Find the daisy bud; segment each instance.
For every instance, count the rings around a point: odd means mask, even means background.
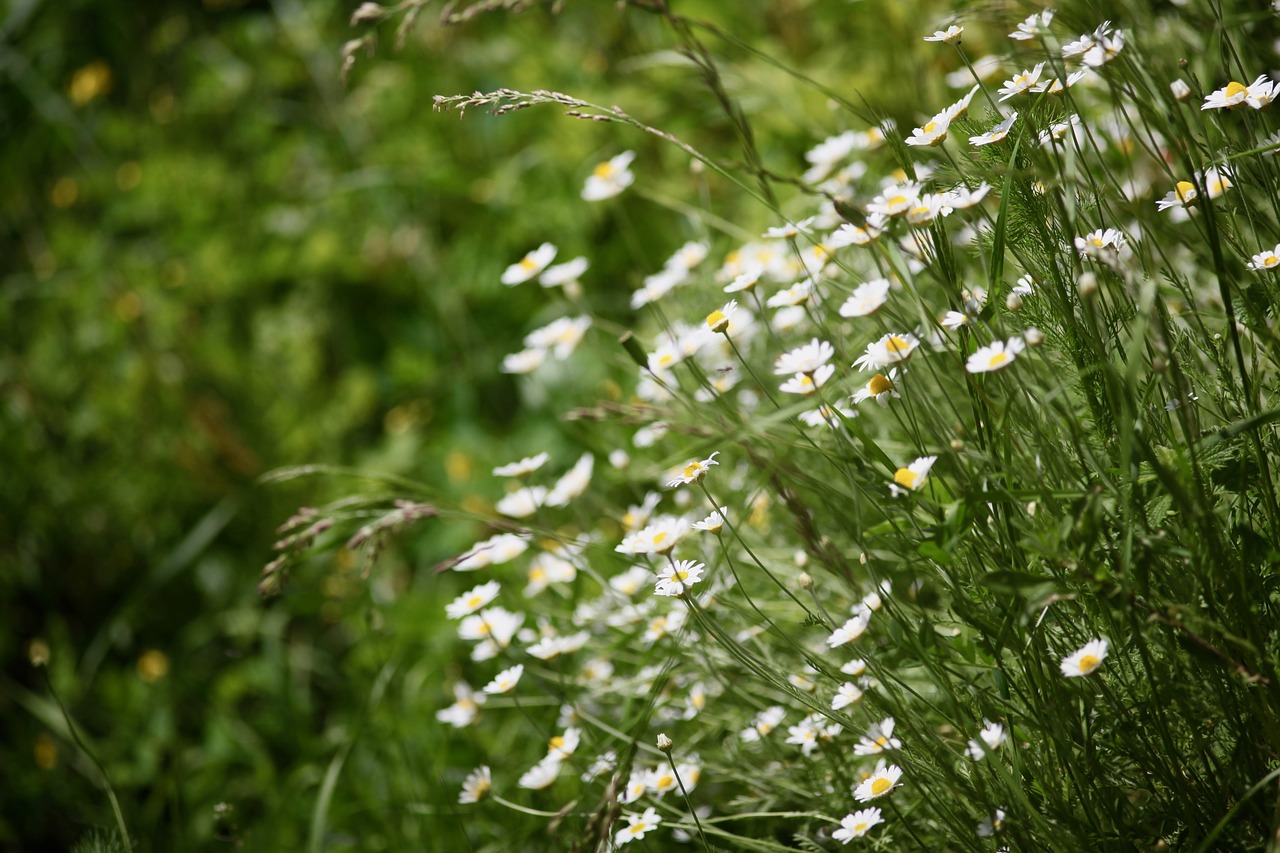
[[[1167,368],[1167,362],[1163,357],[1157,356],[1152,359],[1151,366],[1153,371],[1157,373],[1163,373]]]
[[[627,468],[631,461],[629,456],[625,450],[617,449],[610,452],[608,456],[608,460],[611,466],[619,470]]]
[[[1028,346],[1037,347],[1044,343],[1044,335],[1037,327],[1029,327],[1023,334],[1024,339]]]
[[[1188,99],[1191,93],[1189,85],[1183,80],[1177,79],[1170,84],[1170,90],[1177,101],[1184,101]]]
[[[953,439],[949,444],[951,450],[955,452],[961,452],[965,449],[965,445],[963,441],[959,439]]]
[[[673,746],[673,741],[664,733],[658,733],[656,744],[659,750],[665,753],[670,752]]]
[[[1009,293],[1006,299],[1006,308],[1011,311],[1016,311],[1020,310],[1023,304],[1022,297],[1016,293]]]
[[[28,658],[32,666],[37,667],[47,666],[49,662],[51,654],[50,648],[47,642],[39,637],[31,641],[28,646]]]
[[[811,589],[815,583],[813,577],[806,572],[802,572],[798,578],[798,584],[803,589]]]
[[[1088,298],[1094,295],[1098,288],[1097,276],[1087,271],[1082,274],[1077,283],[1077,292],[1083,298]]]
[[[793,561],[797,567],[804,568],[808,565],[809,560],[809,556],[807,552],[803,550],[796,550],[793,555]]]

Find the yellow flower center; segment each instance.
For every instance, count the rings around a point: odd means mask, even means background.
[[[530,256],[526,256],[519,261],[519,266],[526,271],[532,271],[536,269],[538,265]]]
[[[853,832],[858,833],[864,832],[869,828],[869,824],[865,822],[860,822],[855,824],[853,828]]]
[[[800,386],[807,389],[813,387],[814,383],[810,375],[808,374],[803,374],[799,382]]]
[[[871,789],[872,796],[878,796],[889,790],[892,786],[892,782],[887,778],[883,777],[879,777],[872,782]]]
[[[674,362],[675,358],[673,354],[668,353],[660,356],[657,361],[660,366],[666,366]]]
[[[886,377],[882,374],[876,373],[869,382],[867,387],[871,394],[878,395],[887,392],[893,388],[893,383]]]
[[[882,736],[877,738],[875,742],[878,746],[883,747],[887,746],[888,742],[888,738]]]
[[[593,171],[596,178],[605,179],[611,176],[615,170],[611,163],[606,161],[597,165]]]
[[[662,545],[669,537],[669,533],[665,531],[656,534],[653,538],[653,543],[656,547]]]
[[[491,788],[491,783],[485,780],[481,780],[475,784],[472,794],[478,799],[483,798]]]
[[[558,750],[562,748],[565,742],[563,736],[555,736],[549,740],[549,748],[552,750]]]
[[[706,325],[714,331],[718,331],[725,326],[721,325],[727,323],[727,317],[721,310],[715,310],[706,317]]]
[[[1230,182],[1224,179],[1216,179],[1208,185],[1207,189],[1211,197],[1215,197],[1222,194],[1225,190],[1231,186]]]
[[[931,212],[930,207],[921,205],[911,209],[909,213],[910,216],[919,217],[923,217],[928,216]]]
[[[1010,355],[1006,352],[1000,352],[991,356],[987,365],[989,370],[997,369],[1007,364],[1011,359]]]
[[[528,574],[529,581],[541,581],[547,577],[545,570],[539,566],[530,567]]]
[[[924,134],[928,134],[933,133],[936,127],[936,122],[931,121],[924,125],[922,129]]]
[[[634,836],[644,832],[647,830],[647,824],[643,821],[628,827],[628,831]]]
[[[470,609],[474,609],[484,603],[484,598],[482,595],[474,594],[466,598],[466,606]]]
[[[899,194],[894,196],[887,200],[887,207],[895,207],[905,205],[908,200],[904,195]]]
[[[892,353],[896,353],[910,351],[911,345],[908,341],[895,335],[890,337],[885,346],[888,351]]]
[[[894,482],[900,486],[910,489],[914,489],[916,485],[919,475],[915,472],[907,468],[899,468],[894,475]]]
[[[1191,182],[1181,181],[1176,184],[1175,191],[1178,199],[1184,203],[1195,196],[1196,192],[1195,186]]]
[[[1085,673],[1089,672],[1096,668],[1101,662],[1099,658],[1093,655],[1083,655],[1079,661],[1078,667],[1080,672]]]
[[[689,573],[686,571],[679,570],[672,573],[672,578],[678,582],[682,583],[689,577]]]
[[[669,787],[675,784],[674,778],[670,774],[666,774],[655,781],[655,787],[660,789]]]
[[[687,465],[683,470],[683,477],[687,479],[695,477],[701,471],[701,463],[695,461]]]
[[[1270,268],[1280,265],[1280,256],[1273,254],[1269,254],[1263,259],[1262,266]]]
[[[1247,86],[1235,81],[1231,81],[1225,89],[1225,95],[1228,99],[1237,97],[1246,94],[1248,90]]]
[[[1089,242],[1096,248],[1102,248],[1104,245],[1104,241],[1100,237],[1094,236],[1089,238]]]

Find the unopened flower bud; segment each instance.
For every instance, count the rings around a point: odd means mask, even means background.
[[[955,452],[961,452],[965,449],[965,445],[963,441],[957,438],[952,440],[949,444],[951,450]]]
[[[798,579],[799,586],[803,589],[811,589],[815,583],[813,577],[806,572],[802,572]]]
[[[386,15],[387,10],[383,7],[376,3],[370,2],[363,2],[355,11],[352,15],[350,21],[351,27],[360,23],[379,20]]]
[[[1098,283],[1096,275],[1086,270],[1080,277],[1077,283],[1077,292],[1083,298],[1088,298],[1094,295],[1097,291],[1098,287]]]
[[[656,744],[659,750],[665,753],[670,752],[673,746],[673,741],[664,733],[658,733]]]
[[[28,657],[31,664],[36,667],[48,666],[51,655],[51,650],[47,642],[40,638],[35,638],[28,644]]]
[[[1188,99],[1191,93],[1189,85],[1183,79],[1176,79],[1170,85],[1170,90],[1177,101],[1184,101]]]
[[[1037,347],[1043,344],[1044,340],[1044,335],[1037,327],[1030,327],[1023,332],[1023,337],[1028,346]]]
[[[1010,293],[1006,298],[1006,308],[1011,311],[1016,311],[1020,310],[1023,304],[1022,297],[1016,293]]]

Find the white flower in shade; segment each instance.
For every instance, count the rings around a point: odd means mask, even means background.
[[[1211,199],[1215,199],[1224,194],[1227,189],[1231,188],[1233,184],[1229,177],[1221,170],[1216,167],[1211,167],[1203,174],[1203,180],[1207,195]]]
[[[590,482],[594,468],[594,455],[588,452],[583,454],[571,469],[558,479],[546,496],[545,504],[554,507],[566,506],[574,499],[584,493]]]
[[[865,836],[870,829],[883,822],[881,810],[875,806],[846,815],[841,821],[841,827],[832,832],[832,838],[844,844],[848,844],[852,839]]]
[[[1001,101],[1007,100],[1028,90],[1037,83],[1045,63],[1041,62],[1032,69],[1023,71],[1016,75],[1004,84],[999,90]]]
[[[858,639],[865,631],[869,623],[869,618],[864,615],[855,615],[834,631],[825,641],[828,648],[836,648]]]
[[[1185,80],[1179,79],[1175,79],[1169,85],[1171,93],[1176,100],[1181,101],[1185,101],[1190,97],[1191,93],[1190,87]]]
[[[643,280],[642,287],[632,293],[630,303],[631,307],[636,310],[648,304],[658,301],[673,289],[685,283],[688,279],[688,271],[678,268],[664,268],[661,272],[646,276]]]
[[[1098,229],[1082,237],[1076,237],[1074,241],[1075,248],[1083,255],[1108,265],[1115,265],[1120,261],[1128,257],[1130,253],[1125,236],[1117,229],[1110,228],[1106,229]]]
[[[628,570],[613,577],[609,581],[611,588],[624,595],[629,596],[634,595],[650,581],[652,573],[649,569],[643,566],[633,566]]]
[[[869,728],[868,733],[861,738],[854,748],[855,754],[861,756],[878,754],[884,751],[901,749],[901,741],[893,736],[895,721],[893,717],[888,717]]]
[[[840,710],[861,700],[863,696],[863,691],[855,684],[851,682],[845,682],[839,688],[832,701],[831,706],[833,710]]]
[[[570,562],[558,553],[541,552],[531,561],[527,573],[527,585],[523,592],[526,597],[531,597],[540,593],[551,583],[570,583],[577,577],[577,570],[574,564]]]
[[[980,80],[987,80],[996,76],[1002,68],[1002,61],[997,56],[987,55],[972,61],[972,74],[967,67],[959,69],[946,75],[944,79],[947,85],[952,88],[961,88],[972,84],[975,76]]]
[[[752,263],[743,272],[735,276],[731,283],[722,288],[726,293],[745,292],[753,291],[764,271],[764,266]]]
[[[815,713],[804,718],[798,725],[790,726],[786,743],[800,745],[803,755],[808,756],[822,744],[830,742],[843,728],[838,724],[830,723],[820,714]]]
[[[518,489],[506,495],[495,504],[495,508],[500,514],[513,518],[522,518],[533,514],[542,506],[546,499],[548,490],[541,486],[531,486]]]
[[[1088,642],[1081,648],[1062,660],[1060,666],[1063,675],[1069,677],[1077,677],[1086,676],[1097,670],[1108,654],[1108,639],[1100,638]]]
[[[492,787],[491,772],[489,766],[481,766],[471,771],[465,778],[458,799],[458,804],[468,804],[480,802],[488,795]]]
[[[548,743],[548,754],[545,760],[565,761],[575,752],[580,743],[581,731],[575,727],[568,727],[562,735],[553,736]]]
[[[616,196],[633,183],[634,176],[629,167],[635,156],[634,151],[627,151],[597,165],[586,181],[581,193],[583,199],[589,201],[597,201]]]
[[[962,312],[951,310],[946,313],[939,323],[945,328],[953,331],[967,325],[974,319]]]
[[[951,25],[944,31],[935,31],[932,36],[926,36],[922,39],[927,42],[938,42],[952,44],[959,44],[964,30],[963,26]]]
[[[934,194],[930,193],[921,195],[907,212],[906,217],[909,224],[917,226],[926,225],[934,221],[939,216],[949,216],[953,211],[949,205],[950,193]]]
[[[688,272],[700,264],[707,256],[709,252],[709,244],[699,241],[689,241],[679,247],[665,263],[664,268]]]
[[[979,734],[979,739],[970,740],[967,745],[966,751],[969,757],[975,761],[979,761],[989,752],[993,752],[1001,746],[1007,739],[1007,735],[1002,724],[989,721],[984,719],[984,727]]]
[[[462,619],[458,632],[460,638],[466,640],[491,640],[501,647],[507,647],[524,621],[524,615],[510,612],[501,607],[490,607]]]
[[[682,517],[662,516],[640,530],[625,537],[620,545],[615,550],[621,553],[634,555],[661,554],[669,553],[689,529],[689,522]]]
[[[802,422],[811,427],[835,427],[840,426],[843,420],[858,416],[856,410],[837,403],[833,405],[824,404],[813,410],[801,413],[799,416]]]
[[[767,239],[788,239],[803,234],[811,233],[814,217],[810,217],[795,223],[787,222],[782,225],[769,228],[761,237]]]
[[[491,581],[475,587],[471,590],[463,594],[446,606],[446,614],[449,619],[459,619],[475,612],[489,603],[496,597],[500,589],[500,584],[496,581]]]
[[[638,768],[633,770],[627,783],[618,794],[618,802],[624,804],[633,802],[645,794],[647,790],[646,782],[647,771]]]
[[[923,146],[932,147],[940,144],[946,139],[952,116],[945,110],[932,118],[922,126],[914,129],[909,137],[905,141],[908,146]]]
[[[1052,95],[1060,94],[1068,88],[1072,87],[1090,73],[1088,69],[1080,69],[1068,75],[1066,79],[1056,78],[1049,80],[1042,80],[1029,89],[1034,93],[1046,93]]]
[[[902,770],[896,765],[890,765],[882,769],[878,769],[858,785],[854,791],[854,797],[860,802],[866,802],[890,793],[898,784],[902,775]]]
[[[612,749],[596,757],[581,776],[582,781],[588,782],[598,777],[602,774],[613,770],[617,763],[617,754]]]
[[[492,565],[497,565],[510,561],[528,549],[528,537],[515,534],[497,534],[489,539],[479,542],[469,551],[460,557],[453,567],[453,571],[473,571]]]
[[[681,473],[667,483],[667,488],[675,488],[682,485],[700,483],[706,476],[710,467],[719,465],[715,458],[720,451],[715,451],[706,460],[692,460],[682,469]]]
[[[1247,263],[1247,268],[1252,271],[1261,271],[1272,270],[1280,267],[1280,244],[1278,244],[1272,249],[1263,251],[1252,256],[1250,262]]]
[[[1005,119],[998,124],[990,131],[984,134],[969,137],[970,144],[974,146],[981,146],[996,143],[1005,139],[1018,116],[1018,111],[1014,111]]]
[[[850,245],[865,246],[876,240],[883,232],[888,217],[882,213],[872,213],[866,217],[865,225],[860,226],[849,223],[844,223],[824,241],[828,248],[834,250]]]
[[[862,659],[855,659],[843,664],[840,669],[842,673],[856,677],[862,676],[866,670],[866,661]]]
[[[1003,369],[1013,362],[1017,355],[1025,349],[1025,341],[1020,337],[1013,337],[1004,342],[996,341],[989,345],[978,349],[969,357],[966,363],[966,370],[970,373],[978,373],[998,371]]]
[[[896,497],[918,489],[923,485],[928,476],[930,470],[937,458],[936,456],[927,456],[916,459],[906,467],[900,468],[894,473],[893,482],[890,486],[891,493]]]
[[[901,398],[895,387],[895,381],[898,377],[898,368],[891,368],[887,374],[877,373],[863,386],[854,393],[851,399],[854,404],[859,404],[865,400],[874,398],[881,406],[888,406],[890,399]]]
[[[630,505],[620,520],[624,528],[629,532],[633,532],[644,526],[649,520],[653,511],[661,500],[661,495],[656,492],[648,492],[640,505]]]
[[[1048,32],[1049,25],[1053,18],[1055,12],[1051,9],[1047,9],[1041,12],[1033,14],[1017,26],[1016,30],[1009,34],[1009,38],[1022,41],[1034,39]]]
[[[485,694],[500,694],[507,693],[514,689],[521,677],[524,669],[523,665],[518,664],[501,672],[482,689]]]
[[[802,305],[809,301],[814,291],[814,282],[810,279],[803,279],[770,297],[766,303],[767,307],[773,308]]]
[[[756,742],[771,733],[783,720],[786,712],[782,706],[772,706],[757,713],[754,718],[751,726],[741,731],[738,736],[745,742]]]
[[[797,373],[811,373],[829,362],[835,353],[834,347],[828,342],[814,338],[809,343],[791,350],[781,355],[776,359],[774,369],[775,374],[782,375]]]
[[[614,844],[620,846],[641,838],[661,824],[662,820],[654,808],[650,807],[640,814],[633,813],[624,815],[629,825],[615,833]]]
[[[1034,295],[1037,282],[1035,278],[1030,274],[1023,274],[1017,281],[1010,291],[1011,293],[1020,297],[1025,297]]]
[[[494,468],[492,473],[496,476],[511,477],[523,477],[541,468],[549,459],[549,453],[543,452],[533,456],[524,458],[518,461]]]
[[[907,360],[920,343],[914,335],[907,333],[889,333],[867,346],[865,353],[856,360],[853,366],[858,369],[879,370]]]
[[[1005,810],[997,808],[993,815],[989,816],[979,823],[976,832],[979,837],[991,837],[1003,830],[1004,826],[1004,822],[1007,815]]]
[[[474,722],[478,715],[480,705],[484,704],[487,697],[482,694],[477,694],[464,682],[456,682],[453,687],[455,702],[450,706],[436,712],[436,719],[441,722],[446,723],[456,728],[462,728],[468,726]]]
[[[817,183],[827,177],[831,171],[847,159],[852,152],[858,148],[859,135],[853,131],[848,131],[828,138],[805,154],[805,158],[812,166],[803,174],[803,180],[807,183]]]
[[[561,655],[577,651],[589,640],[590,634],[583,631],[570,635],[545,637],[530,645],[525,649],[531,656],[543,660],[551,660]]]
[[[888,186],[866,206],[868,214],[878,214],[887,217],[905,214],[913,205],[920,192],[920,185],[908,182]]]
[[[562,762],[549,756],[540,761],[521,776],[517,783],[520,788],[534,790],[545,789],[554,783],[559,774]]]
[[[547,353],[544,349],[531,348],[505,356],[500,367],[502,372],[513,374],[530,374],[545,363]]]
[[[570,289],[576,284],[581,276],[589,267],[589,260],[585,257],[580,256],[567,262],[547,268],[539,278],[539,283],[545,288],[560,286]]]
[[[534,278],[544,271],[549,264],[553,261],[557,253],[557,247],[550,243],[543,243],[541,246],[525,255],[520,261],[506,268],[501,278],[502,283],[511,286],[526,282]]]
[[[834,373],[835,369],[834,365],[827,364],[817,368],[813,373],[798,373],[780,385],[779,390],[785,393],[804,395],[810,395],[814,393],[826,383]]]
[[[590,316],[560,318],[543,327],[530,332],[524,339],[525,347],[548,350],[558,359],[564,360],[575,350],[592,324]]]
[[[840,306],[839,311],[840,316],[848,318],[867,316],[873,313],[885,303],[890,289],[890,282],[882,277],[865,282],[857,287],[846,301]]]
[[[714,533],[719,533],[725,524],[726,519],[727,507],[721,507],[702,520],[692,524],[693,529]]]
[[[678,597],[684,595],[688,588],[701,580],[705,565],[691,560],[683,560],[663,567],[658,573],[655,588],[655,595]]]

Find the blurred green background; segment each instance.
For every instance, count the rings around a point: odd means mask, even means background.
[[[546,448],[569,464],[581,438],[556,413],[607,396],[618,371],[602,368],[520,385],[497,368],[525,332],[567,312],[546,290],[500,285],[501,269],[544,240],[559,244],[562,259],[588,254],[587,298],[596,314],[625,326],[627,294],[681,242],[705,235],[661,200],[698,201],[686,156],[651,137],[537,108],[501,118],[434,114],[431,95],[500,88],[556,88],[627,109],[707,149],[736,153],[733,130],[651,18],[604,2],[481,18],[461,28],[440,27],[430,6],[397,52],[391,27],[379,28],[376,56],[362,51],[346,85],[339,70],[355,2],[214,0],[197,3],[13,0],[0,10],[0,260],[0,464],[0,720],[0,848],[64,851],[94,827],[114,824],[95,766],[70,741],[45,673],[114,783],[139,850],[297,849],[317,833],[311,818],[324,779],[367,723],[378,728],[349,754],[322,837],[325,849],[462,849],[456,817],[404,807],[456,795],[437,770],[460,764],[433,713],[451,700],[436,649],[452,648],[449,632],[432,631],[452,587],[437,594],[430,566],[473,542],[481,526],[421,526],[380,558],[367,582],[352,555],[334,547],[293,572],[282,596],[264,602],[255,590],[281,522],[299,508],[366,488],[362,481],[325,476],[264,487],[258,478],[274,468],[319,462],[403,475],[423,484],[417,494],[481,509],[498,494],[487,468]],[[706,1],[684,11],[731,19],[735,34],[831,83],[852,86],[891,73],[893,56],[880,51],[853,67],[847,35],[874,25],[885,38],[915,36],[918,9],[760,2],[732,9]],[[827,134],[854,124],[818,95],[734,47],[725,82],[768,130],[758,137],[769,165],[798,172],[803,151]],[[588,206],[577,195],[593,164],[632,147],[646,192]],[[714,183],[706,202],[748,229],[776,223]],[[903,80],[886,108],[913,116],[918,81]],[[388,686],[395,715],[365,714]],[[47,669],[30,664],[48,649]]]

